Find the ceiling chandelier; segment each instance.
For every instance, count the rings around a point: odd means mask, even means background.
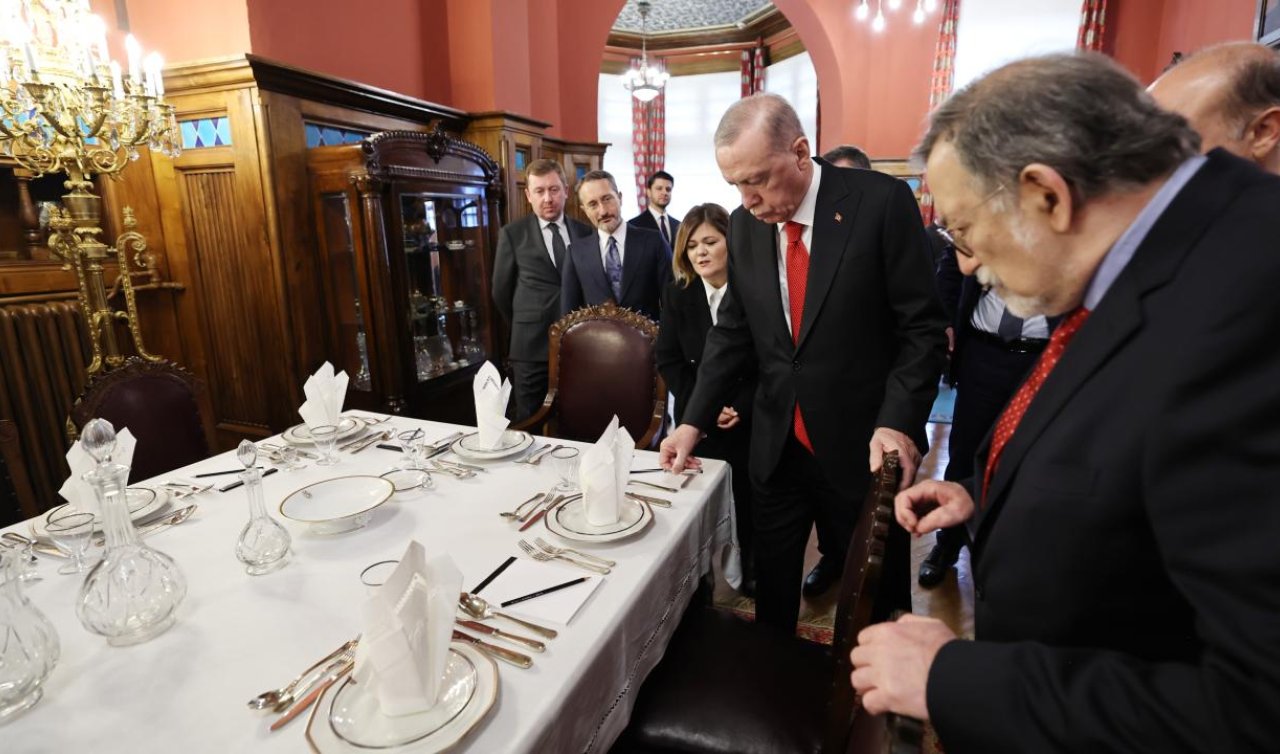
[[[876,0],[876,14],[872,19],[871,17],[869,0],[861,0],[854,12],[855,19],[861,22],[866,22],[870,18],[870,25],[873,32],[878,33],[883,33],[887,25],[885,13],[886,0]],[[914,24],[919,25],[924,23],[926,14],[930,14],[937,10],[938,6],[937,0],[916,0],[915,7],[911,17]],[[889,12],[895,12],[902,7],[902,0],[888,0],[887,4]]]
[[[647,59],[647,18],[651,4],[648,0],[639,0],[636,4],[642,23],[641,39],[642,51],[639,68],[631,68],[624,78],[623,85],[638,101],[646,103],[658,97],[670,76],[657,66],[650,66]]]

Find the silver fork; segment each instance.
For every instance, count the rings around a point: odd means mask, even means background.
[[[553,446],[549,443],[541,446],[525,458],[517,460],[515,463],[524,464],[534,466],[540,465],[542,459],[546,454],[561,446]]]
[[[597,562],[605,566],[612,567],[616,566],[617,562],[570,548],[553,545],[540,538],[536,537],[534,541],[537,546],[549,554],[556,555],[571,554]]]
[[[563,555],[555,555],[548,553],[536,548],[523,539],[517,542],[521,549],[532,558],[540,561],[561,560],[582,568],[601,574],[610,574],[611,568],[596,565],[582,561]]]

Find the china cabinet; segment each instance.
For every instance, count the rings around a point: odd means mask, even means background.
[[[471,378],[485,359],[495,359],[498,334],[489,290],[502,195],[498,165],[479,147],[438,130],[428,133],[400,131],[380,132],[355,145],[316,148],[308,151],[310,199],[316,217],[330,355],[352,377],[348,405],[444,421],[474,423]]]

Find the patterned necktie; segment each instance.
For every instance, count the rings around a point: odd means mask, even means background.
[[[792,338],[795,345],[799,343],[807,283],[809,261],[809,254],[802,237],[805,226],[789,220],[785,226],[787,240],[786,269]],[[797,398],[794,415],[794,433],[798,441],[812,454],[813,448],[806,430]]]
[[[1003,451],[1019,425],[1031,402],[1061,357],[1067,345],[1083,324],[1089,313],[1087,309],[1081,307],[1072,311],[1054,331],[1047,346],[1040,356],[1031,374],[1018,390],[999,418],[996,424],[984,474],[981,505],[985,507],[987,492]]]
[[[622,265],[616,238],[610,236],[608,242],[605,270],[614,296],[615,303],[620,303],[622,276]]]
[[[667,217],[664,213],[660,218],[659,223],[662,235],[669,248],[671,245],[671,238],[667,222]]]
[[[551,231],[552,241],[553,264],[558,268],[562,266],[567,251],[557,223],[552,222],[547,225],[547,229]]]

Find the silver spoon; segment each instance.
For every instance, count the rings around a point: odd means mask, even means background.
[[[464,592],[460,594],[459,604],[463,611],[478,620],[482,620],[494,617],[502,618],[517,624],[546,638],[551,639],[556,638],[558,634],[555,630],[531,623],[494,610],[487,601],[477,595]]]
[[[294,695],[304,681],[313,676],[320,670],[327,667],[333,662],[356,646],[356,640],[352,640],[345,643],[337,649],[311,666],[298,676],[281,688],[264,692],[248,701],[248,707],[259,710],[270,708],[276,710],[286,707],[293,701]]]

